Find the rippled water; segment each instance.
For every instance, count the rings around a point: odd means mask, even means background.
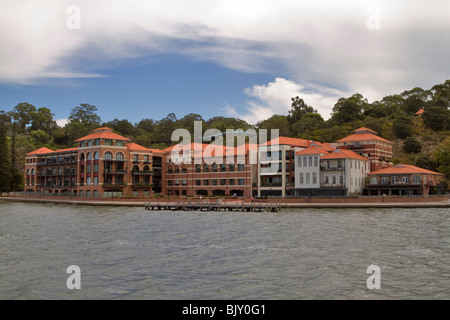
[[[147,211],[140,208],[42,204],[0,203],[0,299],[450,299],[450,222],[448,209],[285,209],[280,213]],[[381,290],[369,290],[366,285],[368,265],[377,264],[381,269]],[[69,290],[66,285],[67,269],[71,265],[78,265],[81,270],[81,290]]]

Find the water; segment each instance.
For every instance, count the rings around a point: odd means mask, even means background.
[[[447,209],[286,209],[279,213],[148,211],[141,208],[43,204],[0,203],[0,299],[285,299],[450,299],[450,220]],[[368,266],[374,264],[381,268],[381,290],[369,290],[366,285]],[[81,270],[81,290],[69,290],[65,283],[70,275],[66,272],[69,265],[78,265]]]

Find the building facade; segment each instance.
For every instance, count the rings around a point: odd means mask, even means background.
[[[443,174],[410,165],[400,164],[393,167],[384,169],[369,173],[368,178],[368,184],[366,190],[366,194],[371,195],[420,195],[427,196],[435,188],[439,186],[440,180],[444,178]]]
[[[370,160],[371,167],[371,171],[374,171],[390,167],[392,166],[391,160],[393,155],[392,150],[392,142],[389,141],[378,136],[376,132],[370,129],[362,127],[354,131],[354,134],[351,135],[337,141],[339,149],[347,149],[355,152],[365,157]]]
[[[344,149],[337,149],[330,152],[320,147],[312,146],[296,153],[295,167],[296,171],[295,196],[348,196],[352,194],[362,194],[365,184],[367,174],[370,170],[370,161],[366,158],[352,151]]]
[[[153,194],[154,183],[161,185],[162,175],[154,177],[153,161],[161,165],[163,153],[158,150],[145,148],[131,142],[126,138],[113,133],[111,129],[104,127],[95,130],[89,135],[75,141],[78,147],[53,151],[46,148],[39,149],[26,155],[25,182],[25,190],[27,194],[44,195],[59,195],[89,197],[109,197],[125,195],[146,196]],[[158,186],[154,189],[158,190]]]
[[[227,147],[204,144],[193,143],[186,146],[177,145],[163,150],[165,155],[164,193],[170,196],[242,196],[248,198],[256,193],[257,171],[256,158],[252,158],[252,151],[256,157],[256,146],[248,144],[238,147],[231,148]]]

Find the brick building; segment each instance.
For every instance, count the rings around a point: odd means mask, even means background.
[[[148,196],[154,191],[161,191],[162,172],[161,168],[163,155],[161,151],[153,149],[148,149],[134,143],[131,143],[129,139],[114,133],[109,128],[103,127],[95,130],[90,134],[77,140],[77,147],[53,151],[47,148],[41,148],[26,155],[25,174],[25,190],[27,194],[67,195],[85,197],[106,197],[120,195]]]
[[[392,166],[391,161],[393,155],[392,150],[392,142],[389,141],[378,136],[376,132],[370,129],[362,127],[354,131],[354,134],[351,135],[337,141],[339,149],[349,149],[369,159],[371,164],[371,171],[374,171],[390,167]]]

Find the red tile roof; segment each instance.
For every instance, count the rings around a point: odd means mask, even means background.
[[[422,108],[413,115],[417,116],[420,115],[424,113],[424,109]]]
[[[93,130],[93,133],[79,139],[75,140],[75,142],[88,140],[99,139],[103,139],[120,140],[129,141],[129,139],[112,132],[112,129],[105,127],[104,127]]]
[[[418,167],[410,165],[402,164],[401,164],[396,165],[396,166],[379,170],[368,173],[371,175],[379,175],[400,174],[412,174],[414,173],[419,174],[423,174],[442,175],[443,177],[443,174]]]
[[[54,151],[48,148],[44,147],[40,148],[27,154],[27,156],[30,155],[40,154],[53,153]]]
[[[321,159],[353,159],[369,161],[369,159],[358,154],[353,151],[344,149],[336,149],[336,150],[323,156]]]
[[[282,145],[288,145],[296,147],[308,147],[309,145],[312,141],[303,139],[295,138],[283,137],[279,137],[262,144],[262,146],[267,145],[275,144]]]
[[[353,131],[355,132],[355,133],[351,135],[337,141],[337,142],[341,143],[343,142],[364,141],[368,141],[375,140],[382,141],[387,143],[392,144],[392,142],[382,138],[378,136],[376,132],[370,129],[363,127]]]
[[[321,147],[311,146],[303,150],[296,152],[296,155],[304,155],[321,154],[327,154],[328,152],[323,148]]]

